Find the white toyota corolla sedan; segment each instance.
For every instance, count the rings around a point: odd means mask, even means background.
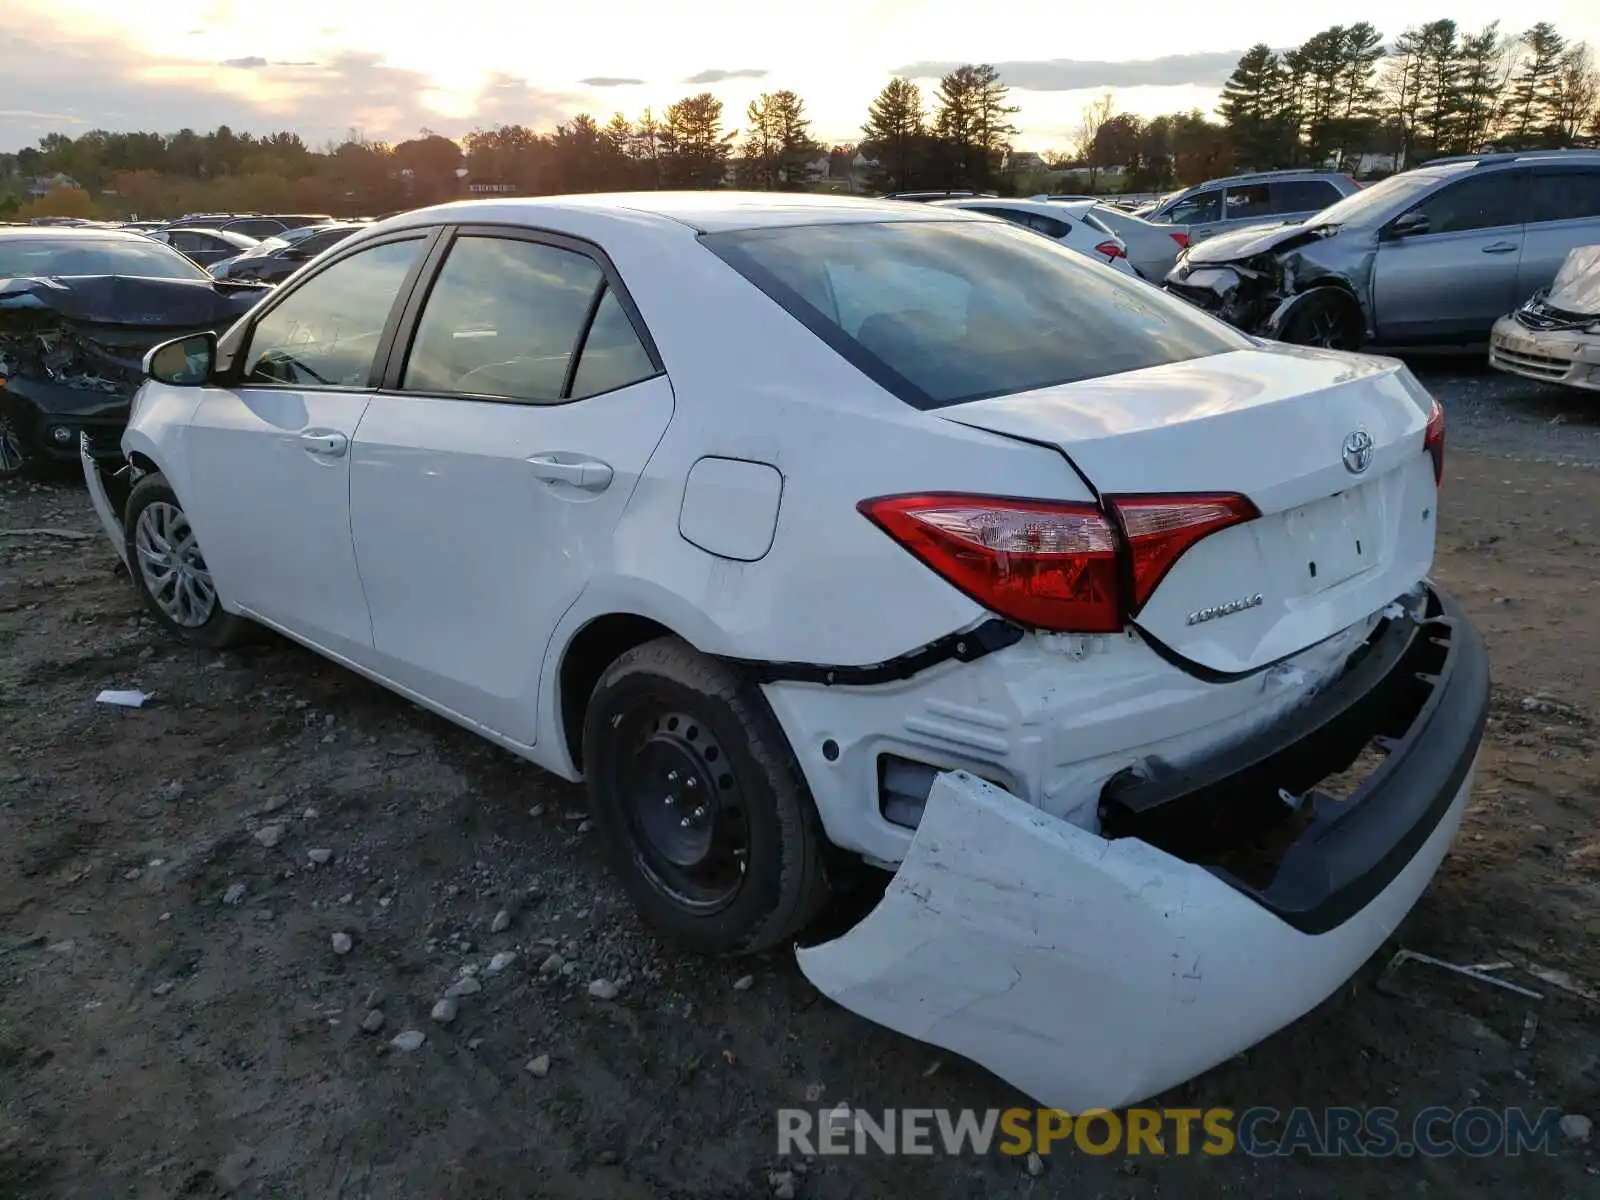
[[[255,625],[278,631],[587,789],[614,866],[646,920],[697,949],[739,953],[797,938],[857,862],[894,873],[878,905],[843,936],[799,950],[803,970],[829,996],[874,1020],[977,1059],[1044,1102],[1070,1108],[1129,1103],[1202,1071],[1296,1018],[1337,988],[1388,936],[1434,875],[1466,805],[1489,692],[1482,639],[1430,580],[1443,452],[1442,412],[1399,362],[1260,341],[1029,231],[949,208],[795,195],[657,193],[445,204],[379,222],[316,259],[221,338],[189,338],[152,351],[116,473],[85,465],[98,512],[153,616],[189,644],[218,647]]]

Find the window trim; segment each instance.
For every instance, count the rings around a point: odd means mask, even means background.
[[[443,231],[424,260],[424,277],[412,288],[392,340],[376,390],[399,397],[494,403],[533,408],[554,408],[587,401],[664,376],[666,371],[655,342],[612,260],[598,244],[572,235],[528,225],[477,222],[442,227]],[[594,290],[563,383],[561,398],[544,402],[493,394],[405,389],[402,385],[404,368],[418,332],[425,306],[448,260],[449,251],[460,238],[482,237],[521,241],[576,253],[591,260],[601,272],[601,285]],[[606,291],[614,292],[653,369],[651,374],[618,387],[576,398],[570,396],[579,361]]]
[[[219,345],[218,385],[228,389],[259,388],[278,391],[369,392],[379,387],[382,367],[388,361],[401,318],[426,266],[437,247],[444,226],[418,226],[358,241],[351,239],[339,244],[334,255],[288,287],[280,287],[226,334]],[[397,292],[382,329],[365,385],[309,385],[244,380],[243,365],[258,325],[297,293],[328,270],[356,254],[382,245],[417,240],[423,243],[422,249]]]

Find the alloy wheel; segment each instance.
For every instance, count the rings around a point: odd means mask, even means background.
[[[216,591],[187,516],[176,505],[158,500],[147,505],[139,514],[135,527],[135,545],[139,568],[145,587],[163,613],[179,627],[198,628],[210,619],[216,607]]]

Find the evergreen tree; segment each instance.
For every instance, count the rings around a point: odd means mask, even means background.
[[[894,77],[870,104],[867,122],[862,127],[861,154],[877,163],[872,185],[879,191],[908,191],[922,183],[927,164],[927,129],[920,88],[909,79]]]

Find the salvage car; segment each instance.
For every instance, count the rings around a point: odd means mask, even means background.
[[[1496,322],[1491,334],[1490,363],[1497,369],[1529,378],[1581,389],[1600,390],[1600,244],[1572,249],[1551,286],[1536,293],[1517,310]]]
[[[1434,875],[1466,807],[1489,694],[1483,640],[1430,577],[1445,439],[1442,411],[1399,361],[1260,343],[1148,285],[1020,227],[948,207],[823,196],[665,192],[448,203],[366,227],[292,279],[225,335],[183,338],[152,351],[116,472],[84,460],[95,510],[150,614],[178,640],[208,648],[269,627],[568,780],[582,780],[614,870],[649,923],[702,952],[746,953],[806,935],[837,883],[862,865],[894,873],[878,906],[844,936],[806,946],[800,965],[825,993],[876,1021],[971,1057],[1051,1105],[1122,1105],[1201,1072],[1294,1019],[1330,994],[1385,940]]]
[[[96,453],[115,457],[131,397],[143,379],[142,360],[147,350],[182,333],[227,328],[267,289],[216,285],[199,266],[177,251],[140,234],[112,229],[24,228],[0,229],[0,479],[16,477],[55,463],[75,463],[80,435],[87,434]]]
[[[1363,189],[1302,222],[1221,235],[1184,251],[1166,280],[1167,289],[1248,332],[1292,343],[1350,350],[1366,346],[1484,345],[1495,322],[1522,299],[1550,284],[1570,249],[1600,240],[1600,152],[1571,150],[1487,155],[1428,163]]]
[[[1217,235],[1255,226],[1301,220],[1360,190],[1360,184],[1347,173],[1288,169],[1251,173],[1208,181],[1166,196],[1152,206],[1135,210],[1135,214],[1152,223],[1174,225],[1185,228],[1191,241],[1198,243]]]
[[[1066,202],[989,198],[933,200],[931,206],[937,208],[955,208],[997,218],[1048,237],[1079,253],[1105,263],[1125,274],[1136,274],[1128,260],[1127,247],[1105,224],[1092,215],[1094,202]]]
[[[257,245],[260,239],[239,233],[218,229],[176,227],[151,231],[145,235],[155,240],[171,246],[200,266],[204,267],[238,255]]]
[[[238,254],[212,264],[209,269],[212,276],[222,280],[279,283],[321,252],[367,226],[361,222],[335,222],[301,227],[268,237]]]

